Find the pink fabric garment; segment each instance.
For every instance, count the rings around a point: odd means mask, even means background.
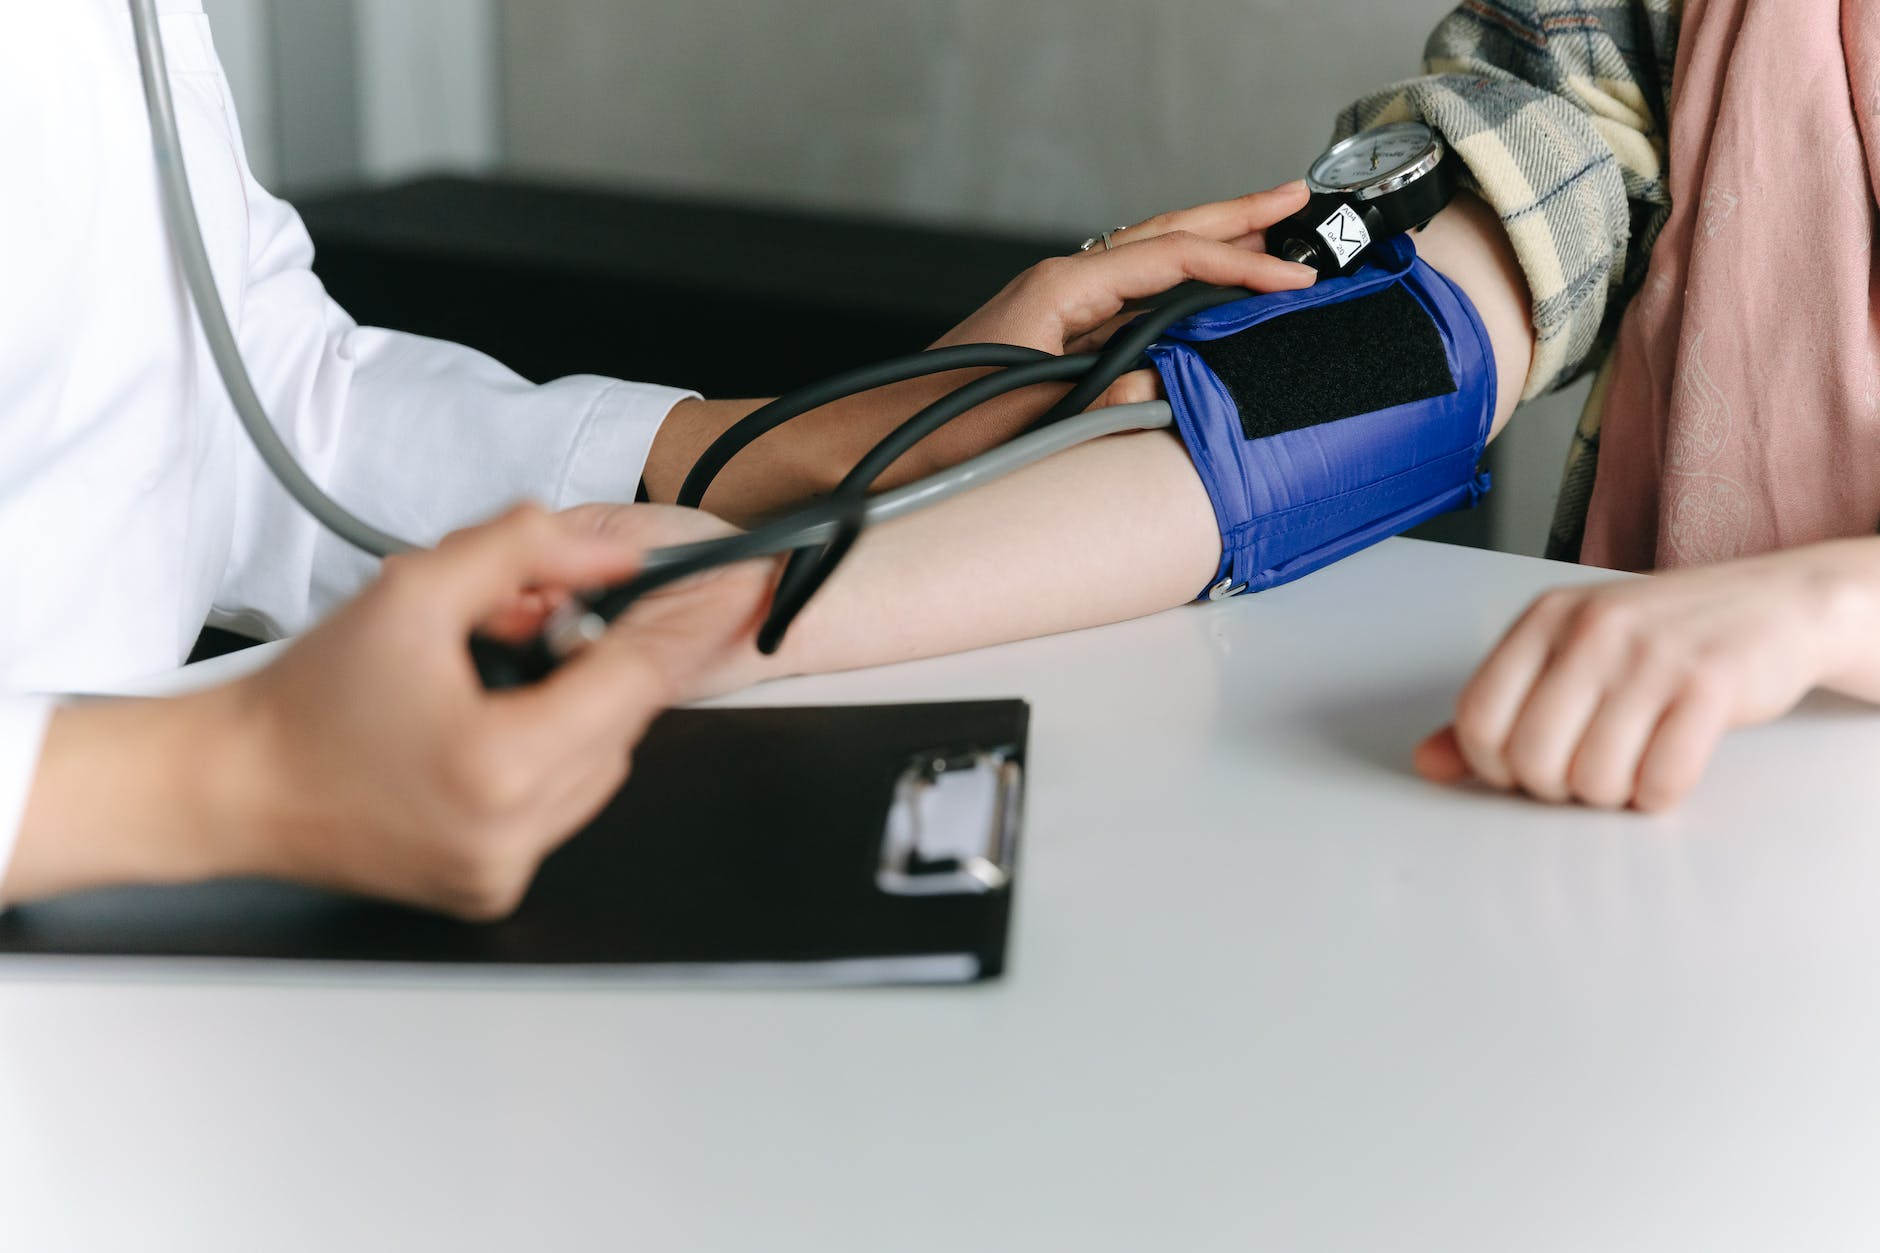
[[[1581,559],[1631,571],[1706,563],[1838,537],[1874,534],[1880,521],[1880,328],[1876,325],[1875,176],[1880,164],[1880,0],[1687,0],[1673,91],[1670,146],[1672,214],[1652,257],[1647,282],[1623,320],[1604,403],[1596,477]]]

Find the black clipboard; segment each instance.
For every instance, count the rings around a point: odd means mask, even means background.
[[[681,710],[661,717],[637,752],[631,780],[598,818],[547,860],[518,913],[500,923],[475,926],[393,906],[276,883],[236,881],[172,888],[111,889],[17,908],[0,917],[0,970],[32,956],[414,965],[499,970],[546,970],[692,983],[813,985],[971,982],[1003,972],[1014,887],[1029,707],[1016,700],[919,705]]]

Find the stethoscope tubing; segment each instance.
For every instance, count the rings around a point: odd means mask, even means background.
[[[565,658],[641,597],[717,567],[789,554],[841,554],[863,529],[925,509],[1079,444],[1121,432],[1170,426],[1170,408],[1161,402],[1082,412],[1117,376],[1139,365],[1143,351],[1167,326],[1201,308],[1246,296],[1245,291],[1186,291],[1130,326],[1098,356],[1068,359],[1016,345],[976,344],[939,349],[854,370],[780,397],[735,425],[708,448],[682,485],[679,503],[697,505],[723,466],[752,441],[813,409],[866,390],[968,367],[998,369],[916,414],[874,448],[833,495],[749,531],[707,541],[650,550],[640,574],[618,586],[579,598],[552,619],[540,642],[553,660]],[[305,472],[271,420],[250,375],[215,281],[187,172],[155,0],[128,0],[164,209],[180,268],[216,368],[242,426],[265,466],[292,498],[333,535],[369,555],[382,558],[422,547],[367,522],[336,501]],[[918,483],[869,498],[866,493],[882,472],[917,442],[995,395],[1046,379],[1075,380],[1072,392],[1029,434]],[[834,566],[808,557],[795,563],[796,601],[807,600]],[[794,603],[772,619],[772,647],[802,603]]]

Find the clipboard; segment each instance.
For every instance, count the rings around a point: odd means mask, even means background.
[[[466,969],[479,973],[544,971],[637,981],[770,986],[961,983],[1002,974],[1015,889],[1029,708],[1020,700],[915,705],[679,710],[657,720],[638,752],[630,781],[598,817],[546,861],[518,912],[498,924],[467,924],[413,910],[275,882],[229,881],[182,887],[109,889],[16,908],[0,916],[0,974],[74,957],[110,959],[108,970],[147,969],[178,961],[236,966]]]

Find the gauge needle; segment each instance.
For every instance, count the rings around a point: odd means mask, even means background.
[[[1371,169],[1374,173],[1379,167],[1379,149],[1374,147],[1371,154]]]

